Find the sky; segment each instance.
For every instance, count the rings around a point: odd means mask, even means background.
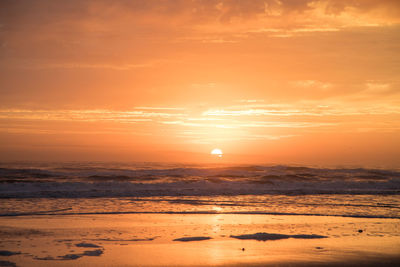
[[[80,1],[38,0],[33,1],[1,0],[0,8],[0,160],[69,160],[140,161],[262,163],[352,166],[381,166],[400,167],[400,0],[150,0]],[[209,152],[218,147],[224,152],[223,157],[216,157]]]

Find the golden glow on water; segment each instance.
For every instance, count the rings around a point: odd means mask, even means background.
[[[213,206],[212,209],[214,211],[219,212],[223,211],[223,208],[219,206]]]

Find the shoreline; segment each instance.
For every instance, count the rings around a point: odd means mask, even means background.
[[[231,212],[209,211],[148,211],[140,211],[112,212],[88,212],[54,213],[50,213],[46,212],[27,213],[5,214],[0,214],[0,218],[3,217],[13,217],[36,216],[65,216],[96,215],[124,215],[147,214],[188,215],[197,215],[195,214],[204,215],[260,215],[289,216],[305,216],[328,217],[358,218],[371,219],[400,219],[400,217],[379,216],[369,215],[358,215],[328,214],[306,213],[299,213],[259,212],[245,211]],[[70,209],[64,209],[61,211],[68,210]]]
[[[0,261],[8,261],[19,266],[88,266],[267,266],[384,266],[400,263],[400,228],[398,219],[330,217],[326,216],[311,216],[227,214],[98,214],[96,215],[68,215],[8,217],[0,217],[0,251],[22,253],[8,256],[0,255]],[[265,233],[274,238],[262,240],[251,237],[258,233]],[[231,236],[249,235],[250,239],[236,239]],[[309,238],[318,235],[326,238]]]

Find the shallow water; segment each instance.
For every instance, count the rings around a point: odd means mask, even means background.
[[[12,198],[2,199],[2,204],[0,208],[0,216],[48,215],[95,214],[163,213],[170,214],[258,214],[281,215],[308,215],[377,218],[400,218],[400,197],[395,195],[339,195],[326,194],[322,195],[297,195],[293,196],[283,195],[250,195],[228,196],[193,196],[171,197],[146,197],[136,198],[132,197],[114,198],[24,198]]]

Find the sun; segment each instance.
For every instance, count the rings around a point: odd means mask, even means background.
[[[215,155],[219,157],[222,157],[223,155],[223,153],[221,149],[217,148],[216,148],[211,151],[211,155]]]

